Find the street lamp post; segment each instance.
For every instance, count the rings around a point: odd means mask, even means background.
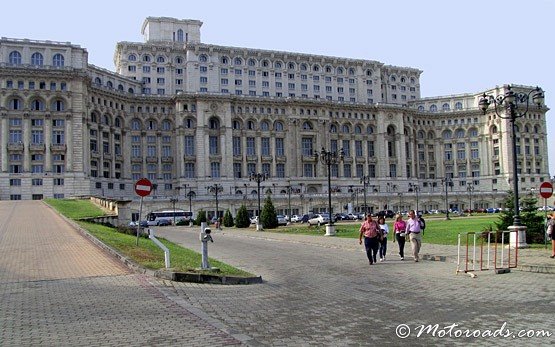
[[[446,215],[445,220],[450,220],[449,213],[448,194],[448,189],[451,185],[452,183],[452,179],[446,175],[445,178],[442,179],[442,182],[445,186],[445,203]]]
[[[329,222],[326,226],[326,236],[335,236],[335,227],[333,221],[333,215],[331,199],[331,166],[337,164],[342,161],[344,157],[344,152],[342,148],[338,151],[332,151],[322,148],[318,156],[323,164],[327,166],[328,182],[328,200],[329,218],[330,216]]]
[[[216,210],[215,215],[216,219],[220,218],[219,217],[218,198],[219,192],[220,194],[223,190],[223,186],[219,184],[213,184],[213,185],[206,187],[207,191],[210,193],[215,195]]]
[[[511,233],[510,243],[520,248],[527,247],[526,240],[526,226],[521,226],[519,204],[518,179],[517,142],[516,119],[524,117],[528,112],[530,104],[530,98],[538,108],[542,107],[544,100],[544,94],[541,88],[537,87],[527,92],[514,92],[509,84],[504,95],[493,96],[484,93],[479,101],[479,106],[485,115],[490,104],[494,103],[494,112],[497,117],[510,121],[512,133],[512,158],[514,205],[514,215],[513,226],[508,228],[517,232],[517,238],[513,237],[513,233]],[[504,106],[505,112],[498,110],[498,106],[501,110]]]
[[[288,209],[289,223],[291,220],[292,215],[291,202],[291,197],[292,187],[290,183],[290,181],[288,187],[287,185],[288,199]]]
[[[469,211],[468,216],[471,216],[472,214],[472,194],[474,190],[474,185],[472,183],[469,185],[467,185],[467,191],[469,194]]]
[[[254,181],[258,184],[257,185],[258,205],[257,216],[256,230],[258,231],[262,228],[260,228],[261,219],[260,215],[261,209],[261,201],[260,186],[261,182],[265,181],[268,177],[268,173],[257,173],[251,172],[249,175],[249,179],[250,181]]]
[[[419,206],[419,185],[411,183],[409,183],[409,192],[415,192],[416,198],[416,213],[418,216]]]
[[[173,197],[169,199],[173,206],[173,225],[175,225],[176,221],[176,215],[175,217],[176,211],[176,206],[175,208],[177,201],[178,203],[178,199],[177,197]]]
[[[191,187],[189,187],[189,191],[187,194],[187,196],[189,200],[189,212],[191,213],[189,225],[192,226],[193,226],[192,216],[193,218],[192,211],[192,198],[196,195],[194,191],[191,190]]]
[[[365,212],[365,219],[368,214],[367,197],[367,189],[369,185],[370,181],[370,176],[366,175],[361,177],[360,181],[363,185],[364,200]]]
[[[404,193],[400,192],[398,193],[399,199],[399,213],[403,214],[401,213],[403,212],[402,208],[403,200],[402,202],[403,194]]]

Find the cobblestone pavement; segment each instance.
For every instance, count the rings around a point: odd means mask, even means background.
[[[154,281],[148,276],[130,273],[127,268],[78,233],[58,215],[40,202],[34,201],[7,202],[1,201],[0,206],[0,328],[0,346],[174,346],[178,345],[199,346],[220,346],[240,344],[240,341],[195,315],[161,294],[159,287],[166,285],[163,281]]]
[[[209,245],[211,256],[263,277],[264,284],[226,286],[170,282],[130,272],[117,261],[78,233],[54,212],[39,202],[0,202],[0,325],[0,346],[130,346],[160,345],[175,346],[218,346],[244,344],[254,346],[297,346],[320,345],[334,346],[385,345],[485,345],[554,345],[554,336],[516,339],[499,337],[484,338],[442,337],[437,335],[471,332],[517,332],[522,329],[553,333],[553,291],[555,276],[521,271],[500,275],[482,271],[476,278],[456,273],[452,262],[399,261],[390,242],[389,260],[369,267],[361,247],[353,239],[287,235],[262,232],[232,230],[214,233],[215,242]],[[185,227],[157,228],[157,234],[199,251],[198,230]],[[438,324],[435,336],[430,333],[417,337],[420,325]],[[406,340],[395,336],[400,323],[413,331]],[[451,324],[459,324],[455,330],[445,330]]]
[[[370,267],[361,246],[353,239],[280,234],[237,230],[214,232],[215,243],[208,245],[211,256],[261,276],[266,281],[261,285],[238,286],[220,286],[185,283],[173,283],[173,289],[166,287],[164,291],[168,297],[174,296],[183,299],[226,327],[227,331],[245,334],[250,345],[331,345],[335,346],[380,344],[385,345],[427,345],[431,343],[442,345],[486,344],[491,345],[554,345],[555,336],[516,339],[508,338],[440,338],[443,329],[456,322],[459,330],[452,330],[451,335],[479,330],[487,334],[486,330],[497,331],[542,330],[554,334],[553,322],[555,275],[519,271],[497,275],[490,271],[480,272],[475,279],[463,273],[456,274],[456,265],[450,262],[423,261],[416,263],[408,259],[401,261],[394,250],[397,245],[390,243],[388,260]],[[198,229],[181,228],[158,228],[157,234],[193,249],[199,249]],[[398,324],[405,324],[413,330],[408,339],[401,339],[395,335]],[[418,338],[419,326],[439,324],[435,335],[423,333]]]

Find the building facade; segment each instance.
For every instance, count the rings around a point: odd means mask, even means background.
[[[168,208],[176,197],[180,208],[215,212],[216,198],[207,187],[221,185],[218,197],[219,215],[229,208],[233,213],[244,203],[252,212],[257,208],[258,188],[256,182],[249,181],[249,173],[267,173],[268,179],[261,184],[263,196],[270,194],[279,212],[302,213],[327,210],[327,168],[313,155],[322,148],[345,153],[343,162],[331,165],[333,212],[362,211],[365,199],[369,210],[418,208],[422,210],[453,208],[457,209],[497,207],[512,185],[511,124],[490,111],[483,115],[477,104],[483,92],[500,96],[508,89],[506,85],[475,93],[427,98],[420,97],[420,69],[390,66],[376,61],[212,45],[200,42],[201,21],[147,17],[142,28],[145,42],[118,42],[114,58],[116,73],[88,64],[87,50],[71,43],[0,38],[0,199],[39,199],[51,197],[97,196],[115,200],[136,201],[133,184],[143,176],[154,182],[156,189],[148,199],[149,209]],[[521,194],[530,193],[549,177],[547,152],[546,115],[548,109],[531,106],[527,116],[518,120],[517,155]],[[360,183],[362,176],[369,176],[369,186]],[[445,199],[446,177],[452,182],[447,188],[449,199]],[[532,89],[525,86],[511,86],[515,91]]]

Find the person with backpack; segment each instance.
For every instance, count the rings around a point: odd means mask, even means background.
[[[426,227],[426,223],[422,215],[420,213],[418,216],[419,223],[422,233],[423,236]]]
[[[414,259],[415,263],[419,261],[419,254],[421,246],[421,229],[419,221],[415,214],[415,210],[409,210],[409,218],[406,224],[406,234],[408,234],[411,244]]]

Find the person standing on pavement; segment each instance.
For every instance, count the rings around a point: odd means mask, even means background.
[[[395,217],[395,221],[393,227],[394,231],[394,235],[393,242],[398,242],[399,250],[399,255],[401,260],[404,260],[404,248],[406,240],[405,236],[406,234],[406,223],[403,219],[402,215],[398,213]]]
[[[415,210],[409,210],[409,219],[407,220],[405,232],[409,235],[409,237],[411,244],[414,259],[415,263],[419,261],[419,254],[421,246],[421,229],[419,221],[415,214]]]
[[[387,244],[387,236],[389,232],[389,228],[385,221],[385,217],[381,215],[378,219],[378,223],[381,230],[381,234],[382,234],[379,250],[380,261],[382,262],[386,260]]]
[[[555,258],[555,212],[553,212],[549,221],[548,222],[547,232],[548,236],[551,240],[552,246],[552,254],[549,258]]]
[[[377,262],[376,257],[378,250],[379,246],[380,228],[377,222],[373,220],[371,215],[368,214],[365,221],[362,224],[359,230],[359,244],[362,244],[362,238],[364,235],[364,243],[366,252],[370,265],[372,265]]]

